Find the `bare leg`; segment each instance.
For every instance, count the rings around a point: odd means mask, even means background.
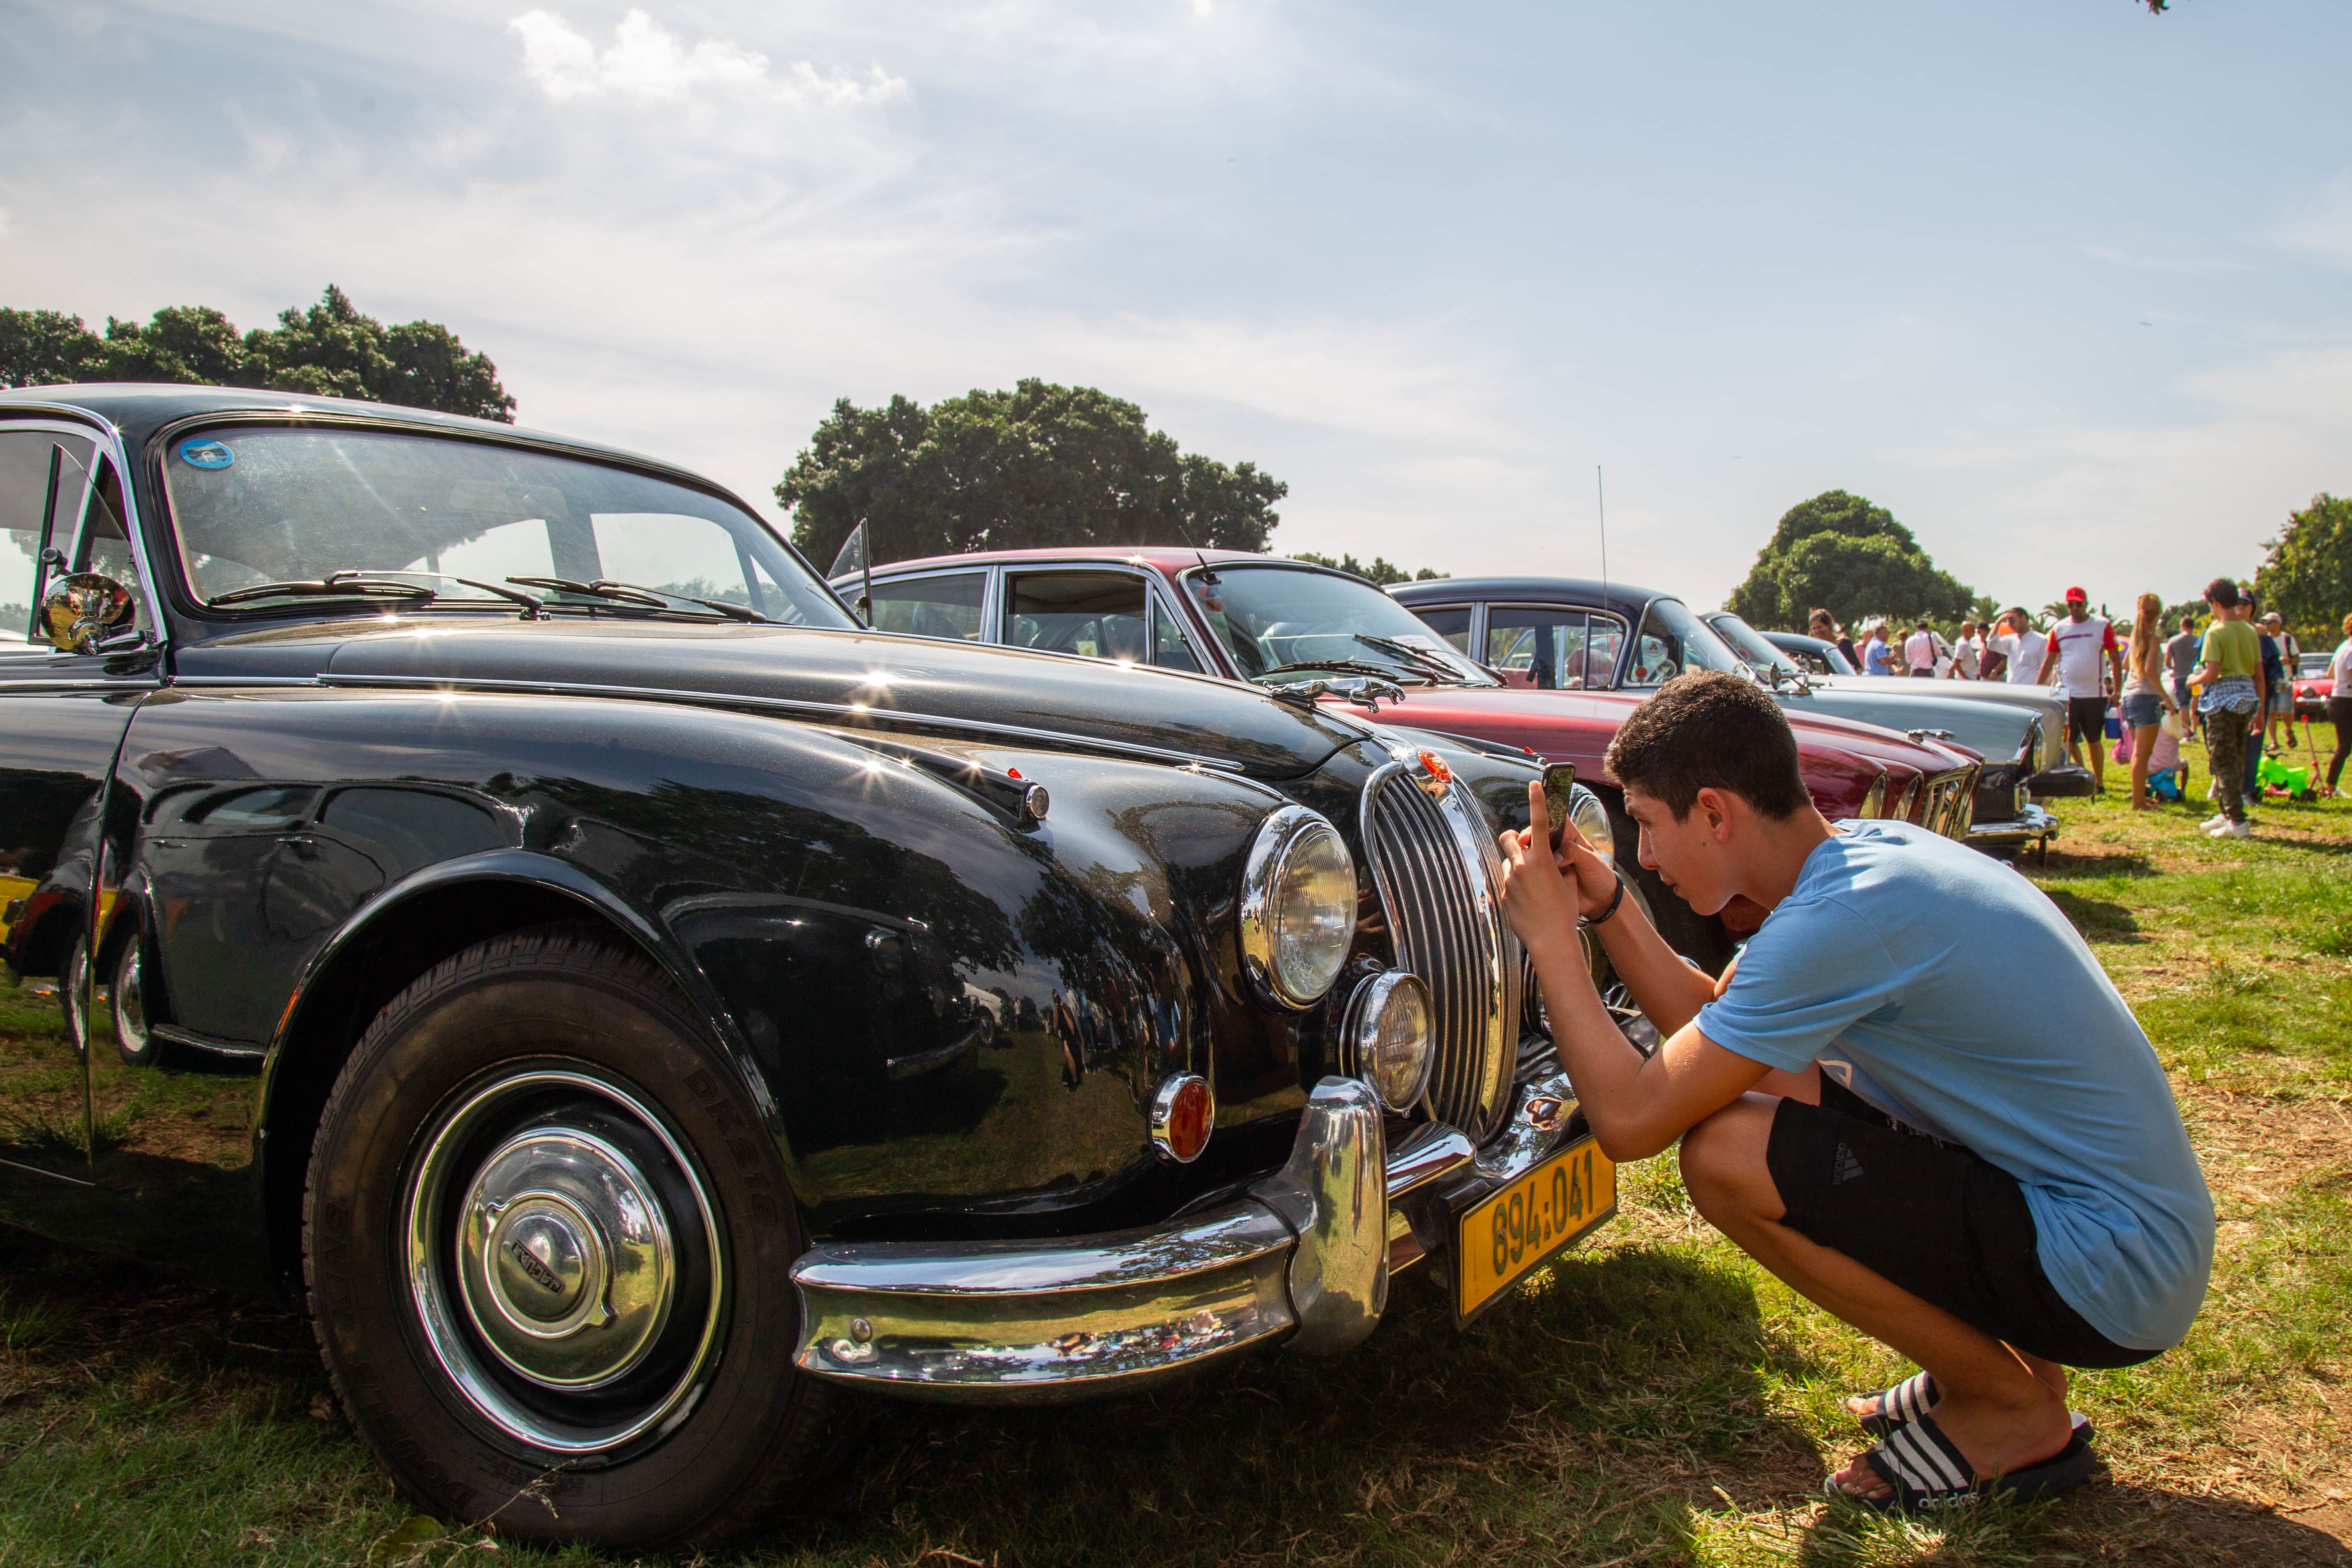
[[[1778,1101],[1752,1092],[1700,1124],[1684,1137],[1680,1160],[1685,1186],[1701,1214],[1775,1275],[1834,1316],[1895,1349],[1932,1375],[1939,1388],[1937,1424],[1970,1460],[1979,1478],[2012,1471],[2052,1458],[2064,1448],[2072,1433],[2063,1396],[2009,1346],[1881,1277],[1853,1259],[1817,1244],[1780,1222],[1787,1212],[1766,1165],[1766,1151]],[[1859,1458],[1838,1474],[1838,1484],[1854,1495],[1879,1495],[1891,1489]]]
[[[2095,777],[2095,785],[2100,793],[2104,794],[2104,769],[2105,758],[2104,737],[2095,735],[2089,743],[2092,759],[2091,768]]]
[[[2132,807],[2137,810],[2146,810],[2151,805],[2147,790],[2150,757],[2158,730],[2156,727],[2135,727],[2132,733],[2133,753],[2131,767]]]

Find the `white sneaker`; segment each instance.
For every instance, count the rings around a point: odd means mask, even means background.
[[[2217,838],[2245,838],[2252,836],[2250,824],[2242,822],[2225,822],[2221,827],[2208,831],[2207,836]]]
[[[2229,820],[2226,813],[2218,813],[2199,825],[2200,830],[2210,834],[2227,825]]]

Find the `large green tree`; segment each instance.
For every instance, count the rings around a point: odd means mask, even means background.
[[[1802,629],[1811,608],[1825,607],[1843,623],[1852,624],[1871,614],[1948,619],[1971,614],[1977,600],[1974,591],[1935,566],[1911,532],[1885,508],[1849,492],[1833,489],[1800,503],[1784,514],[1746,580],[1731,594],[1727,607],[1759,627]]]
[[[516,402],[499,383],[494,363],[438,323],[419,320],[388,327],[360,311],[341,289],[330,284],[318,304],[280,313],[276,328],[240,332],[222,311],[203,306],[158,309],[146,324],[109,318],[103,336],[92,331],[78,318],[49,310],[0,309],[0,385],[22,386],[85,382],[158,382],[227,385],[355,397],[511,423]]]
[[[1309,551],[1297,551],[1291,559],[1347,572],[1381,586],[1411,581],[1442,580],[1451,574],[1427,568],[1412,570],[1399,567],[1377,556],[1367,565],[1349,554],[1334,557]]]
[[[1279,517],[1273,507],[1288,487],[1245,461],[1232,465],[1181,450],[1172,437],[1149,428],[1141,407],[1097,390],[1025,379],[1011,391],[977,391],[926,407],[900,395],[871,409],[840,399],[783,476],[774,493],[794,514],[794,541],[820,566],[830,561],[860,521],[866,522],[872,559],[880,562],[927,555],[1024,547],[1181,545],[1263,550]]]
[[[2324,493],[2314,497],[2306,507],[2290,514],[2285,529],[2267,545],[2268,554],[2256,577],[2255,589],[2265,610],[2276,610],[2307,643],[2332,643],[2338,636],[2342,618],[2352,612],[2352,499]]]

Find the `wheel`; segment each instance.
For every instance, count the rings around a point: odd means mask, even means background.
[[[68,1039],[76,1059],[86,1062],[89,1036],[89,947],[87,936],[77,936],[68,952],[58,977],[60,1005]]]
[[[123,945],[116,961],[110,994],[111,1009],[117,1050],[121,1061],[127,1065],[141,1069],[163,1065],[168,1047],[152,1036],[149,1025],[141,938],[134,933]]]
[[[593,1541],[611,1548],[715,1544],[750,1531],[792,1500],[824,1442],[827,1392],[793,1368],[800,1316],[787,1270],[803,1245],[780,1159],[755,1105],[700,1021],[653,964],[590,927],[551,925],[489,940],[445,961],[388,1004],[365,1032],[331,1092],[313,1149],[304,1209],[304,1262],[313,1319],[331,1377],[359,1431],[412,1500],[443,1517],[528,1538]]]

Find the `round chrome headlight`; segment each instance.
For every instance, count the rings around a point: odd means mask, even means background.
[[[1304,1009],[1323,998],[1336,982],[1351,946],[1357,920],[1357,884],[1352,858],[1342,838],[1327,819],[1306,808],[1292,806],[1278,810],[1262,825],[1245,863],[1239,913],[1240,941],[1245,968],[1264,992],[1281,1005]]]
[[[1605,808],[1594,794],[1580,786],[1572,793],[1569,818],[1593,853],[1613,864],[1613,833]]]
[[[1368,1084],[1391,1112],[1405,1113],[1422,1099],[1433,1064],[1434,1009],[1427,988],[1418,977],[1404,971],[1387,971],[1365,980],[1350,997],[1339,1034],[1339,1071]]]

